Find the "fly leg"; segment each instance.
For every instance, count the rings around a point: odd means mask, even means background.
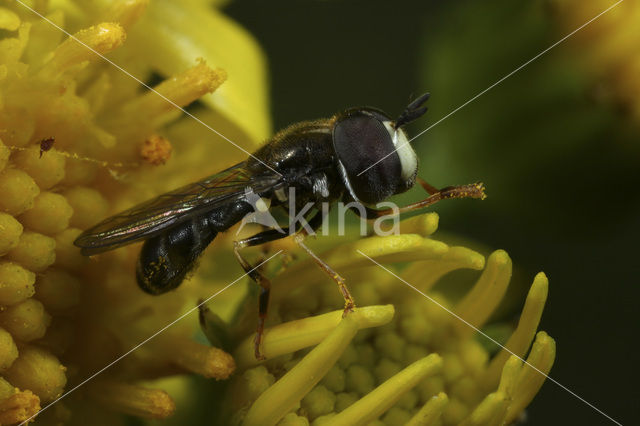
[[[270,296],[270,290],[271,284],[269,279],[257,268],[252,267],[250,263],[240,254],[240,249],[247,247],[260,245],[289,236],[288,228],[284,228],[281,232],[273,229],[261,232],[245,239],[234,242],[234,253],[239,263],[252,280],[260,286],[259,302],[258,306],[259,310],[258,322],[254,342],[255,357],[259,360],[264,360],[265,358],[261,351],[264,329],[264,324],[267,316]]]
[[[299,232],[295,237],[295,241],[314,261],[318,267],[330,277],[337,285],[345,301],[343,317],[355,309],[355,303],[345,283],[345,279],[341,276],[329,265],[320,258],[304,243],[304,239],[308,236],[308,231],[303,228],[302,232]],[[308,223],[312,229],[316,229],[321,225],[324,218],[320,212],[317,212],[316,215],[309,219]]]
[[[309,254],[309,255],[319,267],[323,271],[336,283],[345,301],[343,316],[344,317],[355,309],[355,303],[346,285],[344,278],[337,273],[334,269],[315,254],[303,241],[306,237],[302,234],[298,234],[295,238],[296,243]]]
[[[250,277],[254,281],[260,286],[259,305],[259,316],[254,343],[254,347],[256,359],[261,360],[265,359],[261,349],[264,331],[264,325],[267,315],[270,296],[270,291],[271,283],[258,269],[254,269],[240,254],[240,249],[247,247],[262,245],[266,243],[288,237],[290,235],[289,228],[282,228],[282,230],[270,229],[259,233],[245,239],[234,242],[234,253],[240,264],[245,271]],[[307,222],[310,228],[314,230],[320,226],[324,218],[318,210]],[[351,311],[353,308],[353,301],[347,289],[346,293],[352,302]]]
[[[416,180],[430,196],[438,192],[437,188],[431,185],[423,179],[419,177],[418,176]]]
[[[421,209],[427,207],[445,199],[464,198],[473,198],[482,199],[486,198],[484,185],[480,183],[446,187],[442,189],[437,189],[419,177],[418,182],[430,195],[426,199],[400,208],[377,210],[365,206],[366,219],[372,219]],[[350,209],[361,217],[359,210],[355,208]]]
[[[245,240],[234,242],[234,253],[239,263],[252,280],[260,286],[259,303],[259,316],[255,339],[254,338],[255,357],[259,360],[264,360],[265,358],[260,349],[262,341],[265,320],[267,316],[270,293],[270,282],[258,269],[254,269],[244,257],[240,254],[239,250]]]

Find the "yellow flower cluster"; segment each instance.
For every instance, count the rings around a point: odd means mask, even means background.
[[[540,388],[555,356],[554,341],[543,332],[535,335],[547,294],[547,279],[540,273],[534,280],[518,325],[504,345],[541,371],[537,371],[503,349],[492,357],[477,340],[474,330],[358,253],[385,264],[403,263],[398,275],[477,328],[485,325],[505,294],[512,270],[507,254],[499,250],[486,259],[477,252],[430,239],[439,219],[433,213],[402,221],[402,235],[359,239],[320,239],[314,244],[328,249],[322,258],[346,276],[359,308],[342,320],[340,293],[308,259],[288,265],[274,281],[273,302],[263,350],[269,361],[260,365],[254,357],[252,335],[238,345],[233,356],[192,339],[197,321],[193,316],[162,332],[144,345],[136,347],[195,303],[237,278],[240,269],[229,268],[226,236],[220,238],[204,258],[199,273],[171,294],[154,297],[142,293],[135,284],[136,245],[87,259],[71,243],[84,228],[137,202],[215,172],[246,155],[216,137],[201,123],[186,118],[157,93],[144,92],[133,78],[98,56],[96,51],[142,81],[164,80],[153,88],[176,105],[186,106],[199,99],[195,112],[200,119],[249,151],[270,134],[262,54],[250,37],[203,0],[56,1],[54,9],[44,0],[24,2],[44,19],[18,2],[0,5],[0,175],[0,425],[26,421],[77,384],[83,386],[36,417],[38,422],[56,424],[123,425],[122,413],[144,418],[166,418],[176,409],[173,398],[147,381],[187,372],[221,380],[240,370],[229,385],[227,416],[245,425],[356,424],[503,424],[516,420]],[[476,283],[459,301],[444,295],[436,285],[443,276],[460,269],[483,270]],[[229,310],[244,288],[229,288],[212,302]],[[134,347],[135,351],[89,382],[83,382]],[[57,26],[75,35],[67,38]],[[278,244],[292,250],[288,240]]]
[[[47,1],[3,2],[0,8],[0,134],[0,424],[11,424],[29,419],[47,405],[179,316],[200,294],[186,296],[188,291],[210,294],[226,277],[202,290],[195,283],[169,295],[155,298],[144,294],[135,286],[135,246],[87,260],[72,243],[80,232],[106,216],[162,192],[213,173],[245,155],[195,121],[182,119],[183,115],[158,94],[143,90],[135,80],[101,58],[102,54],[142,81],[164,80],[153,88],[176,105],[186,106],[199,99],[197,117],[251,151],[269,132],[263,58],[253,39],[203,0],[188,0],[183,2],[136,0],[119,1],[97,0],[83,2],[57,1],[52,9]],[[117,424],[121,421],[112,412],[127,413],[143,417],[167,417],[175,405],[164,391],[142,387],[138,381],[183,372],[225,379],[234,369],[233,359],[222,351],[190,340],[197,323],[194,319],[167,331],[77,391],[81,398],[67,397],[38,416],[40,421]],[[68,38],[59,28],[75,34]],[[209,68],[207,62],[223,68]]]
[[[538,274],[531,285],[519,322],[501,349],[471,327],[482,328],[503,299],[511,278],[511,260],[503,250],[494,251],[487,259],[471,249],[449,245],[428,237],[437,229],[438,215],[431,213],[401,221],[402,235],[356,239],[329,249],[320,256],[338,270],[344,272],[358,306],[354,313],[341,320],[342,311],[326,312],[343,304],[338,289],[308,260],[293,264],[284,270],[273,282],[272,322],[289,321],[266,329],[263,352],[269,360],[260,365],[254,357],[252,336],[248,337],[233,353],[239,371],[233,378],[228,397],[230,423],[248,426],[285,425],[504,425],[517,419],[539,390],[555,359],[555,342],[544,332],[536,332],[547,296],[548,282],[543,272]],[[482,270],[476,282],[457,301],[444,295],[445,288],[437,284],[443,276],[465,270]],[[384,264],[401,263],[397,277],[372,262],[367,257]],[[494,349],[493,357],[481,343],[483,339]]]
[[[624,1],[617,5],[574,35],[569,42],[580,49],[576,60],[587,64],[587,68],[598,82],[596,94],[601,98],[612,100],[621,105],[635,122],[640,123],[640,81],[637,77],[640,73],[640,15],[640,3],[632,1]],[[615,0],[597,0],[586,2],[574,0],[553,0],[551,4],[558,20],[565,31],[574,30],[615,4]]]

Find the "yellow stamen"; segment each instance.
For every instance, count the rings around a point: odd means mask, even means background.
[[[467,269],[482,270],[485,265],[485,258],[480,254],[472,250],[465,247],[450,247],[448,251],[439,259],[418,261],[413,263],[403,271],[401,275],[403,279],[410,283],[415,283],[421,291],[426,292],[441,278],[448,273],[460,269]],[[429,270],[429,274],[424,273]]]
[[[513,353],[521,357],[524,356],[534,337],[544,308],[548,292],[548,280],[544,273],[539,273],[536,276],[530,289],[521,315],[517,327],[505,345],[508,350],[502,349],[491,361],[485,373],[481,382],[486,390],[494,389],[500,379],[500,375],[507,360]]]
[[[11,168],[6,168],[0,175],[0,194],[3,194],[0,198],[0,211],[2,211],[16,216],[33,207],[35,198],[39,195],[40,190],[32,178],[26,173],[20,170]]]
[[[48,151],[40,158],[40,147],[36,145],[27,148],[11,147],[15,152],[11,159],[14,165],[27,173],[41,189],[48,189],[61,182],[65,175],[65,167],[66,163],[65,156],[58,152],[55,147]]]
[[[30,345],[21,345],[19,355],[10,368],[4,373],[4,377],[12,384],[22,389],[29,389],[39,397],[42,402],[49,402],[61,395],[66,384],[65,367],[61,365],[57,358],[46,350]]]
[[[140,386],[114,381],[101,381],[91,385],[89,391],[92,397],[97,401],[116,411],[139,417],[151,419],[163,419],[169,417],[175,410],[175,405],[172,399],[165,391],[156,389],[148,389]]]
[[[34,207],[26,212],[21,217],[22,223],[30,229],[50,236],[60,233],[68,227],[70,219],[73,214],[73,209],[62,195],[50,192],[43,192],[34,200]]]
[[[263,344],[263,353],[267,359],[290,353],[319,343],[327,337],[342,321],[343,309],[324,314],[284,323],[265,330]],[[394,309],[392,305],[376,306],[362,307],[357,310],[357,325],[359,329],[381,326],[391,321],[394,315]],[[240,344],[234,354],[239,369],[245,369],[260,363],[255,358],[253,346],[253,335]]]
[[[0,314],[0,325],[8,331],[17,339],[24,342],[31,341],[43,337],[51,321],[51,317],[44,309],[42,303],[32,298],[29,298],[18,304],[5,308]]]
[[[438,372],[442,367],[442,360],[440,356],[436,354],[432,354],[410,365],[379,386],[357,402],[332,418],[330,424],[340,426],[344,425],[348,426],[365,425],[376,419],[396,403],[404,393],[411,389],[422,380]]]
[[[11,334],[6,330],[0,327],[0,372],[4,371],[10,367],[18,356],[18,350],[16,345]]]
[[[20,237],[19,244],[7,254],[7,258],[19,264],[32,271],[37,272],[43,271],[52,264],[53,264],[56,258],[56,241],[52,238],[35,232],[25,231]]]
[[[176,336],[170,341],[173,348],[171,357],[176,364],[187,370],[205,377],[219,379],[225,379],[229,377],[235,369],[235,364],[233,358],[228,354],[220,349],[200,344],[186,337],[180,337]]]
[[[0,377],[0,424],[5,425],[20,423],[34,416],[40,409],[40,399],[29,390],[22,391],[12,386]]]
[[[456,306],[455,311],[458,315],[477,328],[481,327],[485,323],[502,299],[508,286],[512,270],[512,263],[507,253],[501,250],[497,250],[489,256],[486,267],[481,276],[471,290],[467,293],[462,301]],[[454,319],[453,326],[461,337],[468,337],[474,334],[476,331],[465,323]]]
[[[243,424],[245,426],[263,425],[267,426],[274,425],[300,401],[322,378],[335,363],[358,331],[359,318],[361,309],[342,319],[338,325],[324,340],[279,380],[265,391],[255,402],[249,410]]]
[[[405,426],[426,426],[436,424],[442,413],[444,408],[448,402],[448,398],[446,394],[441,392],[430,399],[412,418]]]
[[[103,55],[117,48],[123,44],[126,38],[126,34],[123,28],[117,23],[102,23],[82,30],[74,34],[74,38],[69,38],[57,47],[53,53],[51,59],[46,63],[41,72],[41,77],[46,78],[51,78],[65,72],[82,65],[90,61],[102,60],[94,51]],[[87,48],[88,45],[93,51]]]
[[[9,306],[21,302],[34,294],[34,290],[35,274],[25,269],[21,266],[11,262],[0,262],[0,305]]]
[[[439,217],[436,213],[429,213],[425,214],[419,215],[400,221],[400,234],[410,234],[414,233],[426,237],[432,234],[437,230]]]
[[[101,193],[91,188],[78,186],[68,190],[63,194],[74,211],[70,221],[70,225],[81,229],[85,229],[93,225],[98,221],[106,217],[109,207],[108,203]]]
[[[530,353],[527,359],[527,363],[533,365],[536,369],[528,365],[523,365],[517,379],[513,399],[507,411],[506,422],[507,424],[513,421],[532,400],[544,382],[553,364],[555,357],[555,341],[544,332],[537,332],[535,340]]]
[[[181,107],[185,106],[206,94],[214,92],[227,78],[226,72],[221,69],[212,69],[201,59],[197,65],[157,85],[154,90],[164,96],[162,97],[153,92],[147,92],[123,106],[116,120],[117,124],[124,122],[138,126],[142,123],[148,123],[148,120],[152,120],[177,109],[172,104],[167,102],[165,98],[169,99],[175,104]]]
[[[497,426],[503,424],[501,420],[505,415],[509,402],[510,402],[505,394],[501,392],[496,392],[488,395],[483,400],[464,421],[460,423],[460,426]]]
[[[152,135],[144,141],[140,150],[140,155],[144,161],[152,165],[164,165],[171,155],[172,147],[169,140],[159,135]]]

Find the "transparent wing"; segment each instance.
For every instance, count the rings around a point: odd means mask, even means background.
[[[253,176],[246,171],[246,163],[242,162],[214,175],[159,196],[106,219],[83,233],[74,241],[84,255],[90,255],[113,249],[157,234],[166,229],[223,204],[235,201],[243,197],[247,188],[251,188],[254,193],[259,194],[275,186],[281,180],[277,174]]]

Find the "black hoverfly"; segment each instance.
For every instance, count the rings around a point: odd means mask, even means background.
[[[321,204],[340,201],[363,204],[367,220],[390,214],[390,210],[377,210],[371,207],[393,195],[408,191],[417,181],[429,194],[428,198],[400,209],[401,212],[424,208],[442,199],[467,197],[484,198],[484,187],[480,184],[447,187],[439,190],[417,177],[418,161],[402,127],[425,113],[427,109],[424,105],[430,94],[425,94],[410,103],[395,121],[383,111],[369,107],[352,108],[328,118],[294,124],[279,132],[245,161],[199,181],[159,196],[105,220],[81,234],[74,242],[84,255],[90,256],[145,239],[139,256],[136,273],[139,286],[148,294],[162,294],[177,287],[194,266],[198,257],[219,233],[227,230],[255,210],[245,197],[247,189],[271,202],[270,209],[287,206],[289,189],[294,188],[296,196],[295,203],[301,206],[311,203],[318,208],[310,210],[306,220],[310,229],[318,229],[324,218],[319,208]],[[262,359],[260,348],[270,293],[270,282],[259,270],[252,267],[240,253],[240,249],[273,241],[305,230],[284,228],[265,230],[247,238],[235,242],[234,251],[241,266],[261,288],[259,299],[259,319],[255,343],[256,358]],[[345,314],[356,306],[342,278],[310,251],[298,237],[297,242],[312,256],[318,265],[336,281],[345,299]]]

